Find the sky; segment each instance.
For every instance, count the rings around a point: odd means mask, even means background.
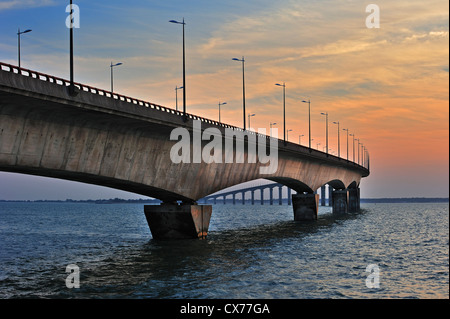
[[[289,140],[296,143],[302,134],[302,144],[306,145],[308,134],[308,107],[302,100],[311,99],[311,113],[313,146],[323,150],[326,132],[324,112],[329,114],[329,148],[336,154],[338,150],[338,120],[341,131],[340,153],[345,159],[347,151],[345,127],[360,140],[370,153],[371,175],[361,181],[361,196],[365,198],[396,197],[449,197],[449,4],[442,0],[418,1],[337,0],[333,1],[289,0],[209,1],[205,0],[123,1],[116,0],[102,1],[74,0],[80,9],[80,28],[75,30],[75,81],[106,89],[110,88],[110,62],[124,64],[114,68],[114,92],[175,108],[175,86],[182,86],[182,26],[167,22],[172,19],[186,22],[186,84],[188,112],[212,119],[218,120],[218,102],[228,102],[220,108],[222,122],[242,127],[242,64],[231,59],[245,57],[246,93],[246,111],[257,114],[250,119],[253,128],[269,128],[271,122],[282,123],[282,89],[274,83],[286,83],[286,129],[291,129]],[[67,0],[0,0],[0,61],[17,65],[17,30],[33,29],[30,33],[21,35],[21,57],[22,67],[69,79],[69,33],[65,25]],[[59,180],[0,172],[0,199],[55,199],[138,198],[142,196],[95,186]],[[365,10],[370,3],[379,6],[379,28],[367,28],[366,20],[372,13]],[[352,157],[352,140],[350,136],[350,157]]]

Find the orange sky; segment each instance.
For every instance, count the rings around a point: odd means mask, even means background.
[[[181,27],[167,23],[171,19],[186,18],[187,88],[188,112],[214,119],[218,119],[218,101],[226,102],[221,115],[223,122],[242,127],[242,81],[241,64],[230,58],[246,56],[246,109],[257,115],[251,119],[252,127],[269,129],[269,122],[282,123],[282,89],[274,84],[286,82],[287,129],[294,129],[289,134],[290,140],[297,142],[299,134],[306,134],[302,141],[307,142],[307,106],[301,99],[311,99],[313,147],[318,142],[325,146],[325,118],[320,112],[329,112],[329,147],[337,153],[337,121],[360,139],[370,152],[372,175],[362,182],[362,197],[379,197],[448,196],[449,172],[449,9],[447,1],[373,1],[380,7],[380,29],[368,29],[365,24],[367,3],[359,0],[315,1],[255,1],[242,2],[233,1],[194,1],[190,2],[168,1],[163,6],[139,1],[139,7],[112,0],[109,6],[80,1],[82,24],[76,35],[76,81],[103,88],[109,88],[109,64],[112,60],[125,63],[115,71],[115,88],[118,93],[173,107],[175,103],[175,86],[181,86]],[[37,26],[24,43],[25,67],[67,78],[66,31],[55,31],[40,19],[40,35]],[[0,46],[1,61],[16,64],[16,39],[11,29],[12,37],[2,38]],[[0,16],[18,20],[25,11],[31,16],[53,1],[41,1],[42,8],[13,10],[0,7]],[[341,130],[341,156],[346,157],[346,133]],[[48,21],[59,18],[49,13]],[[183,94],[179,91],[179,106]]]

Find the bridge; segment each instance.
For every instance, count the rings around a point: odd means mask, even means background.
[[[244,206],[248,201],[253,206],[258,200],[254,195],[259,192],[259,202],[262,206],[266,201],[270,205],[274,205],[276,199],[279,205],[282,205],[286,200],[288,205],[292,205],[291,195],[292,197],[292,190],[284,185],[279,183],[270,183],[266,184],[232,190],[225,190],[208,196],[200,200],[201,203],[208,203],[213,202],[213,204],[221,203],[226,204],[230,203],[234,205],[240,202]],[[332,206],[332,195],[334,190],[331,186],[323,185],[316,193],[320,195],[320,206],[325,206],[328,202],[328,206]],[[265,189],[269,191],[269,199],[265,199],[264,193]],[[251,193],[250,201],[246,198],[246,194]],[[284,196],[283,189],[286,189],[287,197]],[[240,195],[240,200],[236,198],[236,195]],[[328,198],[326,198],[327,190],[328,188]],[[274,192],[275,194],[278,192],[277,196],[274,196]]]
[[[14,172],[51,177],[105,186],[160,199],[163,203],[159,205],[146,205],[144,210],[153,238],[202,238],[206,236],[212,211],[212,205],[198,205],[198,200],[232,186],[262,178],[287,186],[298,194],[291,195],[295,220],[313,220],[317,218],[319,195],[313,191],[327,184],[333,188],[333,213],[340,213],[357,210],[359,206],[359,187],[361,179],[369,175],[368,157],[360,164],[313,149],[201,117],[193,114],[183,113],[170,108],[74,82],[77,94],[73,94],[71,81],[0,62],[0,171]],[[194,136],[209,131],[215,133],[223,152],[218,162],[195,161],[197,155],[194,140],[190,140],[188,161],[173,161],[173,148],[180,142],[171,138],[171,132],[180,128]],[[262,160],[252,160],[254,154],[250,152],[254,140],[257,141],[258,154],[257,159],[261,159],[261,149],[267,153],[276,148],[277,166],[273,172],[263,172],[267,167]],[[232,131],[231,143],[243,143],[245,148],[232,147],[232,162],[227,157],[226,150],[227,134]],[[207,147],[209,141],[201,139],[201,147]]]

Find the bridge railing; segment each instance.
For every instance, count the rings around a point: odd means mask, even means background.
[[[180,111],[153,103],[105,90],[83,84],[74,81],[74,86],[78,88],[81,91],[106,97],[139,106],[149,108],[181,116],[185,114]],[[39,72],[0,62],[0,70],[9,72],[37,79],[66,87],[70,86],[71,82],[65,79]],[[268,139],[274,138],[270,136],[252,131],[245,131],[244,129],[224,123],[194,115],[186,112],[186,116],[191,119],[200,121],[221,127],[244,132],[244,131],[249,134]],[[348,160],[330,154],[328,155],[337,159],[342,159],[364,168],[369,169],[368,161],[364,161],[362,164]],[[297,145],[296,143],[288,142],[286,143]],[[321,151],[317,150],[317,152],[322,153]],[[299,145],[307,149],[307,147]]]

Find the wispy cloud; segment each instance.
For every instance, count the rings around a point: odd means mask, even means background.
[[[31,8],[49,6],[56,5],[56,2],[53,0],[14,0],[10,1],[1,1],[0,4],[0,11],[5,10],[12,9],[16,9]]]

